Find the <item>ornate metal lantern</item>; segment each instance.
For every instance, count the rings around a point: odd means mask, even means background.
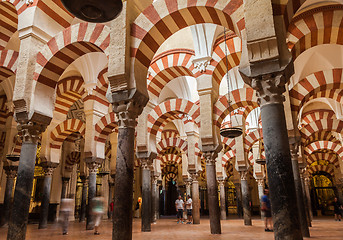
[[[67,10],[78,18],[88,22],[94,22],[98,23],[111,21],[117,17],[121,11],[123,6],[122,0],[61,0],[61,1]]]
[[[230,88],[228,72],[229,71],[228,64],[227,44],[226,33],[226,29],[224,26],[224,35],[225,51],[226,69],[228,71],[226,71],[228,90],[228,103],[229,115],[231,124],[231,128],[230,126],[222,128],[220,131],[220,135],[227,138],[234,138],[240,136],[243,132],[242,128],[232,126],[231,115],[230,106],[231,102],[230,99]]]

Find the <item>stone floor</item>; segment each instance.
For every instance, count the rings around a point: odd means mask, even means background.
[[[133,240],[159,240],[163,239],[190,240],[239,239],[240,240],[244,239],[249,240],[254,239],[273,240],[273,233],[264,232],[263,222],[258,219],[253,219],[253,226],[243,226],[243,220],[237,219],[233,219],[222,221],[222,235],[213,235],[209,234],[209,219],[201,219],[201,225],[195,225],[177,224],[175,219],[158,219],[158,223],[152,226],[152,232],[144,233],[140,232],[140,219],[134,219],[133,228]],[[85,231],[85,223],[70,223],[69,235],[62,236],[61,230],[58,224],[49,225],[48,229],[44,230],[38,230],[36,224],[30,224],[28,228],[26,240],[68,240],[86,240],[97,239],[102,240],[111,239],[112,226],[110,221],[104,220],[102,223],[99,236],[95,236],[92,231]],[[331,218],[322,218],[313,220],[313,227],[310,229],[311,233],[311,239],[334,240],[343,240],[343,222],[336,222]],[[4,227],[0,229],[0,240],[6,240],[7,231]]]

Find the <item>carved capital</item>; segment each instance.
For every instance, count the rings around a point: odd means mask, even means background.
[[[223,179],[219,179],[217,180],[220,187],[223,187],[224,186],[226,181]]]
[[[190,187],[192,184],[192,180],[193,179],[189,178],[184,180],[186,187]]]
[[[113,110],[116,114],[118,121],[118,128],[135,128],[136,124],[136,118],[140,115],[148,101],[148,97],[134,89],[130,90],[127,90],[116,92],[112,94],[112,100]]]
[[[142,169],[147,170],[152,170],[153,168],[153,160],[149,158],[143,158],[141,159],[140,160],[140,164]]]
[[[40,139],[40,134],[45,131],[46,127],[46,125],[41,124],[30,121],[23,123],[18,123],[17,130],[21,133],[20,136],[23,142],[30,143],[37,143]]]
[[[247,170],[245,171],[240,171],[239,174],[240,172],[240,177],[241,181],[247,180],[248,175],[248,171]]]
[[[258,186],[264,186],[264,179],[262,178],[258,178],[260,179],[256,179]]]
[[[154,175],[150,178],[152,178],[152,184],[157,185],[158,184],[158,180],[159,176],[155,175]]]
[[[57,163],[47,162],[43,162],[41,165],[43,168],[45,176],[51,177],[52,176],[55,169],[58,165]]]
[[[96,174],[98,170],[98,168],[99,168],[101,164],[98,162],[87,162],[87,166],[89,170],[89,174],[93,173]]]
[[[206,151],[208,152],[203,152],[204,158],[205,156],[206,165],[215,165],[217,156],[218,156],[218,153],[215,151]]]
[[[201,73],[205,72],[207,67],[209,64],[212,58],[213,57],[202,57],[200,58],[194,59],[193,62],[195,69],[196,69]]]
[[[255,77],[252,78],[251,83],[251,87],[257,92],[258,102],[259,105],[262,106],[269,104],[281,104],[285,101],[285,97],[283,95],[286,89],[285,90],[286,79],[283,73],[281,72],[277,72],[279,73],[271,74],[267,74]]]
[[[189,172],[191,180],[193,181],[191,182],[198,182],[199,173],[194,171],[195,172]]]
[[[13,166],[13,165],[11,166],[4,166],[3,169],[4,169],[7,176],[7,179],[15,179],[17,175],[18,170],[18,166]]]

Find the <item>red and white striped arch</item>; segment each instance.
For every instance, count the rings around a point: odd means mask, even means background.
[[[107,136],[113,132],[114,129],[117,133],[117,119],[114,112],[110,112],[101,118],[95,125],[95,135],[94,140],[105,144],[106,142]]]
[[[168,51],[161,54],[154,59],[151,64],[148,71],[148,92],[154,96],[159,97],[160,94],[164,86],[172,80],[178,77],[183,76],[193,76],[194,65],[193,65],[192,61],[194,54],[194,50],[184,49],[173,49],[175,50]]]
[[[239,108],[245,108],[249,106],[251,106],[251,110],[258,107],[256,93],[254,92],[256,91],[251,88],[244,88],[240,89],[237,89],[231,92],[230,95],[231,104],[230,105],[230,110],[228,107],[228,94],[225,95],[220,97],[215,104],[213,108],[214,118],[214,122],[216,126],[220,128],[221,125],[223,121],[228,114],[229,110],[231,112]],[[245,115],[246,118],[249,113],[249,112],[245,112],[246,116]]]
[[[17,69],[17,61],[19,53],[15,51],[11,50],[1,50],[0,53],[0,82],[1,82],[7,78],[15,74]]]
[[[293,20],[289,26],[288,31],[287,37],[288,41],[288,46],[292,53],[294,59],[300,55],[303,52],[312,47],[323,44],[343,44],[343,5],[334,5],[337,7],[331,6],[327,6],[316,8],[299,15]]]
[[[165,149],[169,147],[174,147],[178,148],[185,153],[187,153],[187,148],[188,146],[186,141],[180,138],[165,138],[157,144],[157,153],[159,154]]]
[[[60,149],[62,145],[64,140],[71,134],[75,132],[79,132],[84,138],[85,130],[85,123],[78,119],[68,119],[58,125],[57,125],[55,129],[51,131],[50,136],[51,141],[50,143],[50,147],[54,149]]]
[[[293,17],[300,7],[306,0],[288,0],[284,1],[276,0],[272,0],[273,14],[275,16],[283,16],[284,23],[286,28],[287,29]]]
[[[320,71],[312,74],[303,79],[291,86],[290,94],[291,106],[293,111],[299,111],[306,102],[315,98],[324,97],[331,98],[339,102],[343,102],[341,94],[337,95],[338,94],[331,95],[330,90],[334,90],[338,89],[341,93],[343,85],[343,78],[342,69],[332,69],[330,70]]]
[[[304,152],[306,155],[310,155],[315,152],[321,150],[329,150],[334,152],[341,158],[339,159],[343,159],[343,147],[339,144],[327,141],[316,141],[318,142],[314,142],[304,148]]]
[[[332,164],[336,167],[339,167],[339,158],[336,153],[330,152],[326,153],[320,152],[316,152],[307,157],[306,161],[309,166],[313,163],[319,161],[327,161]]]
[[[86,102],[88,100],[94,100],[99,103],[107,107],[109,107],[110,104],[107,98],[106,99],[106,94],[108,87],[109,82],[108,81],[107,76],[108,68],[104,68],[98,75],[98,80],[95,89],[93,89],[91,94],[86,95],[85,99],[84,97],[84,102]]]
[[[37,54],[37,61],[34,75],[34,79],[40,84],[53,88],[55,87],[60,77],[66,68],[76,59],[88,53],[95,52],[104,52],[108,57],[107,47],[109,46],[110,38],[110,28],[102,24],[84,23],[73,25],[61,32],[47,43],[43,50]]]
[[[71,166],[75,164],[79,164],[80,163],[81,153],[82,152],[78,152],[74,151],[69,154],[68,155],[66,159],[66,163]]]
[[[322,109],[324,110],[319,110],[308,112],[304,114],[303,115],[301,119],[301,127],[303,127],[307,124],[308,124],[317,120],[326,119],[332,119],[336,118],[335,115],[334,111],[330,110],[328,110]]]
[[[200,111],[199,106],[192,102],[184,99],[172,99],[162,103],[158,105],[149,113],[148,118],[148,122],[147,126],[148,128],[148,132],[154,135],[156,135],[160,127],[165,121],[178,114],[186,114],[200,127]]]
[[[139,15],[131,26],[131,34],[132,38],[131,45],[131,56],[133,57],[132,66],[135,76],[136,81],[141,82],[145,82],[148,68],[154,55],[163,42],[173,34],[183,28],[193,25],[203,23],[212,23],[224,26],[240,35],[240,31],[244,29],[245,25],[243,14],[243,0],[233,0],[227,1],[221,0],[217,1],[209,0],[192,0],[188,1],[168,0],[156,0]]]
[[[231,150],[229,149],[233,149],[233,147],[235,144],[235,139],[233,138],[223,138],[224,150],[225,152]]]
[[[224,167],[226,174],[228,178],[232,176],[233,176],[233,169],[234,171],[233,167],[234,168],[232,163],[230,161],[226,161],[226,163]]]
[[[74,102],[80,99],[84,99],[86,95],[86,93],[84,87],[84,81],[82,77],[80,76],[74,76],[72,77],[68,77],[59,81],[57,87],[56,93],[55,110],[56,111],[63,114],[67,114],[70,108]]]
[[[334,176],[334,168],[330,165],[325,165],[327,166],[321,165],[316,165],[314,166],[313,166],[309,168],[308,169],[308,173],[311,175],[313,175],[319,172],[325,172],[331,175],[332,176]]]
[[[310,135],[306,137],[303,134],[302,137],[302,145],[305,146],[312,143],[313,142],[324,140],[325,141],[331,141],[331,142],[340,144],[340,140],[335,136],[334,132],[322,130],[321,130],[317,132],[314,132]]]
[[[178,130],[168,129],[167,130],[163,130],[162,133],[162,139],[174,138],[178,138],[180,137],[179,132]]]
[[[210,64],[211,67],[212,65],[213,71],[213,79],[220,85],[221,81],[227,72],[225,53],[225,43],[226,42],[222,41],[215,47],[214,48],[212,57],[213,59]],[[242,47],[242,43],[240,38],[236,37],[234,35],[227,39],[226,45],[227,49],[228,69],[229,70],[239,65],[241,56]]]
[[[182,163],[182,157],[180,155],[174,154],[166,154],[160,157],[161,163],[161,168],[163,168],[168,165],[171,164],[171,163],[176,165]]]
[[[258,141],[262,139],[263,139],[263,133],[262,129],[261,129],[250,132],[248,135],[247,134],[244,138],[244,150],[245,152],[249,152],[253,145]]]
[[[236,149],[232,149],[228,151],[223,155],[222,160],[222,166],[225,167],[226,163],[231,161],[229,160],[233,158],[234,158],[236,154]]]
[[[0,4],[0,50],[4,49],[14,33],[17,31],[18,23],[18,15],[17,11],[15,7],[11,2],[7,1],[1,1]]]
[[[341,133],[343,128],[343,121],[336,119],[322,119],[318,120],[311,122],[300,129],[300,133],[301,132],[303,137],[307,138],[311,135],[316,132],[323,131],[325,131]]]

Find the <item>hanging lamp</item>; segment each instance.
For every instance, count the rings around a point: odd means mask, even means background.
[[[6,155],[6,159],[10,160],[11,161],[15,162],[19,161],[20,157],[20,154],[15,154],[14,151],[19,135],[17,133],[16,138],[11,150],[11,153]]]
[[[61,0],[61,1],[67,10],[78,18],[88,22],[94,22],[99,23],[111,21],[117,17],[121,11],[123,6],[122,0]]]
[[[226,32],[226,29],[224,26],[224,39],[225,51],[226,69],[228,71],[226,71],[228,90],[228,107],[229,112],[228,117],[229,115],[229,121],[231,124],[231,126],[225,127],[221,129],[220,130],[220,135],[226,138],[234,138],[240,136],[243,132],[242,128],[238,127],[234,127],[232,126],[231,113],[230,109],[231,107],[230,93],[230,88],[228,72],[229,71],[228,64],[227,44]]]

